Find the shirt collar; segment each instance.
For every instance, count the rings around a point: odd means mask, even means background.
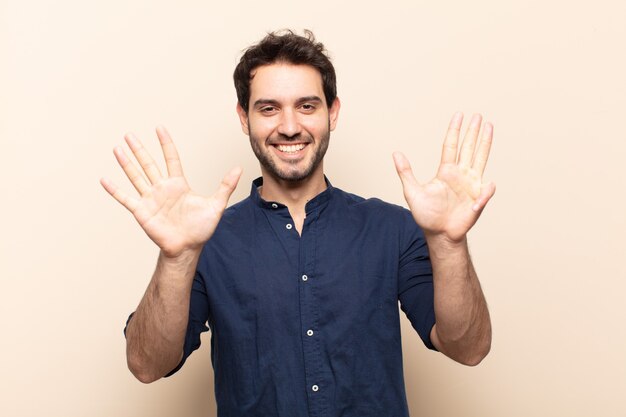
[[[265,201],[260,195],[257,188],[263,185],[263,178],[258,176],[252,183],[250,197],[255,204],[262,208],[273,210],[280,208],[287,208],[284,204],[274,201]],[[327,188],[308,202],[305,207],[305,211],[307,214],[319,208],[325,207],[332,196],[334,188],[326,176],[324,176]]]

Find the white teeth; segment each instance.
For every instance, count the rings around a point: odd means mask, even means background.
[[[304,148],[306,144],[299,144],[295,145],[276,145],[276,146],[281,152],[290,153],[294,153]]]

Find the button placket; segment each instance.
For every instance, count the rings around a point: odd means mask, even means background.
[[[310,273],[315,274],[315,250],[318,231],[316,225],[317,213],[313,212],[308,214],[303,227],[303,233],[301,234],[300,277],[302,283],[299,287],[301,306],[301,333],[304,358],[305,381],[308,388],[309,409],[311,416],[319,416],[326,415],[328,393],[323,393],[319,387],[326,385],[326,376],[324,372],[323,361],[317,334],[313,337],[318,325],[317,320],[317,300],[315,296],[315,288],[318,279],[313,280],[313,276],[306,275]]]

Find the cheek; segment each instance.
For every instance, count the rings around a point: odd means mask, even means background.
[[[268,137],[276,128],[276,124],[273,120],[265,118],[261,118],[263,119],[250,120],[250,131],[255,135],[262,138]]]
[[[302,127],[313,135],[318,136],[322,133],[327,131],[329,127],[329,121],[327,117],[315,117],[317,118],[307,120],[302,123]]]

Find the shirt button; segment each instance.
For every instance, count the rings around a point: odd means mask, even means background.
[[[313,385],[312,387],[312,391],[317,392],[319,389],[320,388],[316,385]]]
[[[308,280],[308,276],[306,275],[302,275],[302,279],[303,281],[307,281]]]
[[[292,224],[287,224],[286,227],[288,230],[292,229]]]
[[[308,336],[311,336],[315,333],[311,330],[308,330],[307,333]]]
[[[271,207],[275,209],[279,207],[278,206],[276,203],[272,203]]]

